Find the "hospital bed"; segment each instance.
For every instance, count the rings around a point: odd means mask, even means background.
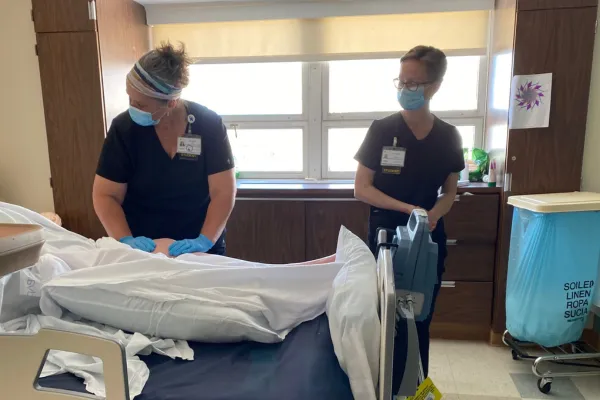
[[[311,398],[337,400],[354,399],[348,380],[340,366],[334,352],[326,315],[296,327],[281,344],[250,343],[214,344],[190,343],[196,354],[194,361],[173,360],[163,356],[153,355],[140,357],[150,368],[150,377],[139,400],[188,399],[301,399]],[[432,243],[424,228],[428,225],[426,215],[418,212],[412,215],[408,227],[400,227],[393,234],[393,240],[387,240],[391,232],[380,230],[377,267],[381,339],[377,396],[381,400],[399,399],[415,394],[418,385],[423,379],[414,319],[428,314],[429,297],[436,279],[420,287],[415,283],[423,279],[417,268],[428,270],[423,264],[430,257],[434,257]],[[117,341],[77,333],[42,328],[36,335],[0,334],[0,395],[3,399],[52,400],[95,398],[86,392],[82,382],[71,374],[64,374],[38,379],[49,350],[58,350],[95,356],[102,360],[107,399],[122,400],[129,399],[126,357],[124,347]],[[398,320],[403,323],[407,333],[404,373],[399,390],[394,393],[392,389],[394,342]],[[14,250],[9,259],[0,253],[0,275],[31,266],[31,247],[21,247],[28,252],[29,257],[16,257]],[[39,254],[39,239],[32,254]]]

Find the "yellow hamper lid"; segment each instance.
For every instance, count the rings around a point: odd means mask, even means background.
[[[581,212],[588,211],[600,211],[600,193],[584,192],[572,192],[568,193],[558,193],[531,195],[510,196],[507,203],[516,207],[536,212],[543,213]]]

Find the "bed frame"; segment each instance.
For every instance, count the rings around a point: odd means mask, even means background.
[[[38,379],[50,350],[58,350],[94,356],[99,358],[103,361],[107,400],[130,400],[129,393],[125,349],[119,342],[108,339],[83,334],[51,329],[42,329],[35,335],[9,334],[0,334],[0,390],[4,399],[43,400],[96,399],[94,395],[40,387]],[[378,400],[393,400],[392,382],[394,343],[397,307],[392,258],[390,249],[381,245],[377,265],[381,328],[381,337]],[[387,232],[381,231],[378,238],[379,243],[386,243]],[[30,264],[12,270],[24,269]],[[408,349],[416,347],[412,344]]]

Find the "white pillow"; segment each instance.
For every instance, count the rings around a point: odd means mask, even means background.
[[[345,263],[343,267],[334,280],[333,287],[327,302],[326,310],[328,317],[331,336],[337,358],[349,378],[355,400],[375,400],[379,371],[380,334],[381,327],[378,312],[378,296],[376,262],[370,250],[364,242],[344,227],[342,227],[339,234],[336,261]]]

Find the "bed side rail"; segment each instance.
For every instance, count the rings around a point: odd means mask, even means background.
[[[394,277],[391,250],[392,245],[387,244],[387,232],[381,229],[378,233],[378,256],[377,267],[380,308],[381,332],[378,400],[392,400],[393,361],[396,314],[396,299]]]
[[[37,382],[50,350],[58,350],[99,357],[103,362],[103,369],[106,388],[106,399],[111,400],[130,400],[129,391],[125,350],[119,342],[110,339],[52,329],[41,329],[36,335],[9,334],[0,334],[0,397],[4,399],[51,400],[66,400],[98,398],[94,396],[64,390],[41,388]]]

